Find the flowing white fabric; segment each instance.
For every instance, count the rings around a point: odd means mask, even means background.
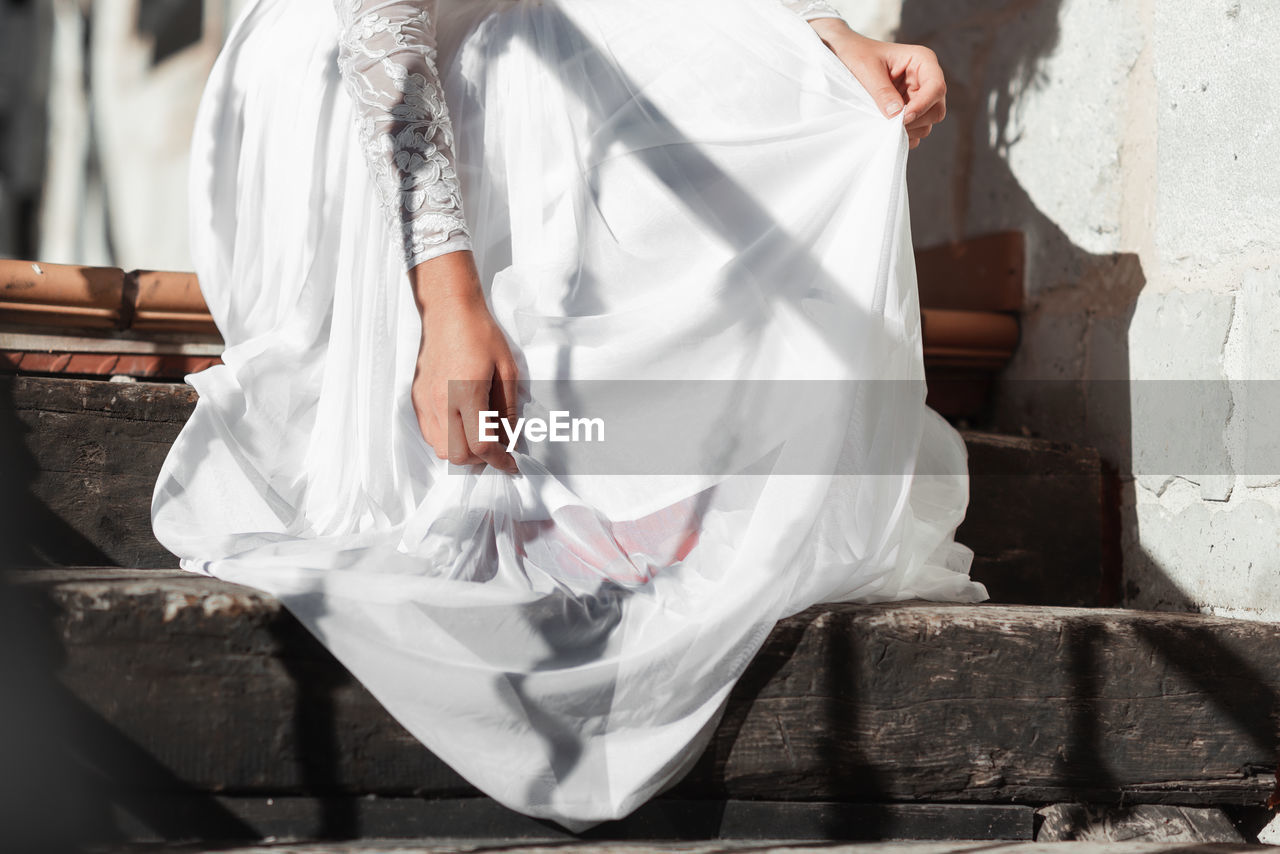
[[[154,494],[153,528],[185,568],[274,593],[407,729],[476,786],[508,807],[575,827],[625,815],[684,773],[708,741],[728,693],[777,620],[820,601],[983,600],[987,591],[967,576],[973,552],[953,539],[968,502],[967,452],[957,432],[925,405],[920,330],[904,176],[908,145],[900,116],[889,120],[797,12],[777,0],[451,0],[433,3],[339,1],[338,14],[305,0],[251,0],[215,66],[196,121],[191,178],[193,253],[203,292],[227,343],[222,365],[188,377],[200,401],[166,461]],[[422,439],[409,396],[421,330],[405,274],[406,264],[467,244],[473,248],[490,306],[522,368],[522,412],[602,415],[609,440],[518,445],[519,475],[440,462]]]

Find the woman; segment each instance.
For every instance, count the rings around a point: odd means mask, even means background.
[[[925,406],[918,311],[904,182],[905,156],[944,114],[942,75],[929,50],[863,39],[823,3],[744,0],[336,0],[336,15],[299,0],[253,0],[240,18],[214,70],[197,117],[191,177],[195,268],[227,345],[223,365],[188,378],[201,397],[155,488],[153,527],[186,568],[275,593],[414,735],[483,791],[510,807],[576,828],[624,815],[680,777],[707,743],[733,684],[778,619],[817,602],[987,598],[967,574],[972,552],[952,538],[967,505],[966,453],[957,433]],[[557,419],[568,413],[584,430],[554,442]]]

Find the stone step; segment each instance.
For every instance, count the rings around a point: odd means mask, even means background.
[[[1280,625],[1189,614],[1112,609],[910,603],[815,607],[779,624],[737,687],[715,738],[689,777],[664,796],[669,800],[710,803],[745,801],[856,804],[914,803],[1033,806],[1064,802],[1262,807],[1274,787],[1280,714]],[[0,753],[20,758],[4,769],[24,780],[59,773],[81,778],[58,790],[96,799],[90,812],[151,795],[340,798],[359,796],[473,799],[478,793],[408,734],[277,600],[254,590],[181,571],[104,569],[8,570],[0,587],[0,650],[5,650],[1,716],[17,724],[0,728]]]
[[[153,484],[167,451],[194,407],[197,395],[186,385],[0,376],[0,452],[7,466],[0,487],[0,565],[36,566],[107,565],[147,568],[173,566],[175,561],[152,536],[149,512]],[[1111,549],[1105,548],[1111,503],[1105,500],[1107,479],[1096,450],[1042,440],[964,430],[972,474],[970,508],[957,537],[976,551],[972,577],[985,582],[995,602],[1067,605],[1115,604],[1118,581]]]

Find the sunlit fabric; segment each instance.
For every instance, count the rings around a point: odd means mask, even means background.
[[[431,241],[389,216],[361,135],[361,114],[339,69],[340,18],[317,0],[254,0],[237,23],[213,72],[196,121],[191,178],[193,255],[202,287],[227,345],[223,365],[189,376],[200,402],[167,459],[154,494],[154,531],[185,569],[266,590],[279,598],[413,735],[488,795],[514,809],[577,828],[626,814],[680,777],[708,742],[728,693],[777,620],[821,601],[984,600],[987,591],[967,576],[973,552],[953,539],[968,502],[967,454],[958,433],[924,403],[921,333],[904,176],[909,146],[900,116],[889,120],[799,14],[775,0],[563,0],[439,2],[433,21],[465,228],[446,233],[472,245],[493,314],[509,338],[525,379],[524,412],[602,413],[613,442],[518,445],[516,477],[484,467],[449,467],[424,443],[409,397],[421,329],[404,268]],[[453,197],[439,199],[457,225]]]

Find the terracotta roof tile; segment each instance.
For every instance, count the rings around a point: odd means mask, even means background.
[[[972,311],[932,308],[921,308],[921,316],[924,360],[927,366],[937,365],[983,367],[999,371],[1013,355],[1019,340],[1019,322],[1013,314],[988,311]]]
[[[52,326],[66,326],[91,329],[117,328],[120,324],[123,301],[124,272],[118,268],[60,265],[18,260],[0,260],[0,322]]]
[[[217,334],[217,329],[201,294],[195,273],[137,270],[126,274],[124,288],[124,301],[129,317],[129,328],[141,331],[166,331]]]

